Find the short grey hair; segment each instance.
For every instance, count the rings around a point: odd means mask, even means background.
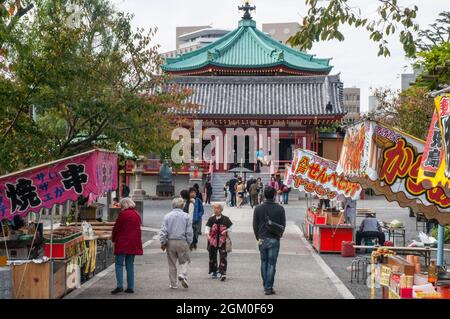
[[[130,198],[129,197],[125,197],[120,200],[120,205],[123,211],[124,210],[130,208],[135,208],[136,206],[135,202]]]
[[[224,205],[222,203],[218,202],[214,203],[212,205],[213,209],[215,207],[220,207],[221,211],[225,210],[224,209]]]
[[[185,205],[185,200],[183,198],[179,197],[175,198],[174,198],[172,202],[172,208],[175,209],[183,209]]]

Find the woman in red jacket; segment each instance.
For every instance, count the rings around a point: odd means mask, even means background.
[[[129,198],[124,198],[119,202],[122,210],[117,219],[112,232],[112,240],[114,244],[115,263],[115,267],[117,286],[111,293],[116,294],[123,291],[123,267],[125,261],[125,265],[127,273],[127,286],[126,293],[134,293],[134,261],[135,255],[143,255],[143,251],[141,235],[141,218],[135,207],[135,203]]]

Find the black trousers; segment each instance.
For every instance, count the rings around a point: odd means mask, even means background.
[[[232,207],[236,206],[236,192],[230,192],[231,194],[231,205]]]
[[[205,203],[210,204],[211,204],[211,199],[212,193],[206,193],[206,196]]]
[[[385,236],[383,232],[375,231],[368,231],[364,232],[358,231],[356,233],[356,245],[361,245],[362,239],[373,238],[378,238],[379,244],[379,245],[383,246],[385,241]]]
[[[209,273],[215,273],[219,272],[222,275],[226,275],[227,267],[227,258],[226,245],[224,244],[220,247],[215,247],[211,245],[208,242],[209,260]],[[218,263],[217,256],[219,253],[219,265]]]

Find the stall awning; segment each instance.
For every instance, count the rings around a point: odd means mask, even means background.
[[[0,220],[6,219],[10,220],[16,215],[24,216],[31,212],[37,212],[44,208],[50,209],[55,205],[61,205],[68,201],[75,201],[81,196],[93,199],[107,192],[117,189],[117,169],[118,155],[112,152],[101,150],[93,150],[88,152],[48,163],[0,177]]]
[[[421,212],[429,219],[436,219],[441,224],[450,224],[450,199],[446,195],[443,188],[435,187],[427,189],[417,178],[425,142],[398,130],[373,121],[366,121],[348,128],[337,167],[337,171],[343,174],[351,180],[359,183],[365,188],[372,188],[376,194],[382,194],[390,201],[397,201],[401,207],[410,207],[416,212]]]
[[[336,162],[322,158],[308,151],[297,148],[294,152],[294,157],[291,166],[285,170],[285,184],[289,186],[304,192],[327,199],[334,199],[340,197],[345,197],[355,199],[359,198],[361,190],[361,186],[357,183],[351,182],[346,178],[336,172]]]

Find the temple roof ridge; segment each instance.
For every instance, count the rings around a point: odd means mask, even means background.
[[[214,66],[224,70],[231,69],[250,69],[254,70],[280,67],[284,67],[295,72],[304,72],[314,74],[328,74],[332,68],[329,64],[330,59],[317,58],[313,55],[291,48],[286,45],[280,43],[256,28],[256,22],[252,19],[244,19],[239,22],[239,27],[224,36],[220,39],[204,47],[194,51],[183,54],[175,58],[168,58],[162,68],[165,72],[186,73],[193,72],[209,66]]]

